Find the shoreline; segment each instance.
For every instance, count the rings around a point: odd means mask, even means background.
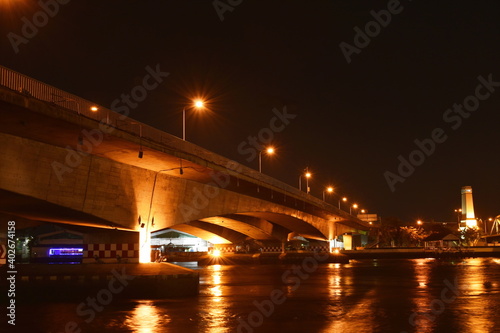
[[[433,258],[442,259],[487,257],[500,258],[500,247],[471,247],[444,249],[407,248],[383,248],[373,249],[351,250],[343,250],[339,252],[349,257],[349,259],[406,259],[429,258]]]

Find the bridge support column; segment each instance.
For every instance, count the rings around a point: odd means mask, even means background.
[[[139,262],[142,263],[146,263],[151,262],[151,232],[145,228],[141,228],[139,234]]]
[[[286,240],[285,240],[281,242],[281,252],[284,253],[286,252]]]
[[[135,263],[139,262],[139,249],[138,232],[117,230],[113,229],[104,229],[90,228],[83,234],[83,263],[121,263],[119,262]]]
[[[328,241],[329,245],[329,252],[332,253],[334,252],[337,246],[336,244],[336,242],[337,244],[336,239],[332,239]]]

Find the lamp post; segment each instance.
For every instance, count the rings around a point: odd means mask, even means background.
[[[460,227],[461,216],[462,214],[462,209],[458,208],[460,209],[455,209],[454,211],[457,215],[457,224],[459,230]]]
[[[347,198],[346,197],[342,197],[342,199],[339,198],[338,204],[339,208],[340,210],[341,208],[341,204],[340,206],[341,201],[346,202],[347,202]]]
[[[309,182],[309,178],[311,177],[311,173],[306,169],[305,178],[306,176],[306,193],[308,194],[310,193]]]
[[[308,193],[310,192],[309,185],[309,178],[311,177],[311,173],[307,170],[309,169],[307,168],[303,171],[305,171],[304,175],[306,178],[306,193],[310,194]],[[301,185],[302,183],[301,178],[302,180],[302,175],[300,175],[299,178],[299,190],[302,190]]]
[[[185,142],[186,138],[186,107],[184,107],[183,110],[183,139]],[[203,108],[204,104],[204,102],[200,100],[198,100],[194,102],[194,107],[198,109],[199,109]]]
[[[323,201],[325,201],[325,192],[332,193],[334,189],[332,189],[334,188],[330,186],[326,188],[326,191],[323,191]]]
[[[357,209],[358,207],[359,206],[355,203],[351,206],[350,207],[350,215],[352,215],[352,209],[351,208]]]
[[[275,154],[274,153],[275,151],[273,147],[269,147],[264,150],[261,150],[259,153],[259,172],[262,173],[262,152],[264,152],[264,151],[269,155]]]

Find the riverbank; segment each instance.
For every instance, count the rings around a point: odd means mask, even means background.
[[[30,299],[72,299],[77,298],[84,299],[91,296],[105,299],[112,298],[133,298],[137,299],[193,296],[198,294],[199,286],[199,272],[168,263],[148,263],[146,264],[20,264],[16,266],[17,270],[15,277],[15,290],[17,298]],[[6,290],[4,285],[2,290]]]
[[[352,250],[339,251],[350,259],[406,259],[429,258],[446,259],[461,258],[492,257],[496,258],[500,257],[500,247],[493,247],[470,247],[462,248],[440,249],[408,248],[384,248],[374,249]]]

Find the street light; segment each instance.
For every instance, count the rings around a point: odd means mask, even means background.
[[[458,228],[460,228],[460,224],[462,212],[462,209],[458,208],[460,209],[455,209],[454,211],[457,215],[457,222]]]
[[[270,155],[274,154],[275,151],[273,147],[269,147],[264,150],[259,151],[259,171],[261,174],[262,170],[262,152],[266,152],[266,154]]]
[[[183,139],[185,142],[186,138],[186,107],[184,107],[183,110]],[[199,109],[203,108],[204,104],[204,102],[200,100],[196,100],[193,106],[198,109]]]
[[[422,225],[423,222],[421,220],[417,220],[417,225]]]
[[[342,199],[339,198],[338,204],[339,208],[340,210],[341,208],[341,204],[340,206],[341,201],[346,202],[347,202],[347,198],[346,197],[342,197]]]
[[[309,182],[309,178],[311,177],[311,173],[308,171],[307,170],[305,174],[306,180],[306,193],[308,194],[310,193]]]
[[[332,189],[334,188],[330,186],[326,188],[326,192],[331,193],[332,193],[334,189]],[[323,201],[325,201],[325,191],[323,191]]]
[[[357,209],[358,207],[359,206],[355,203],[351,206],[350,207],[350,213],[352,216],[352,212],[351,208]]]
[[[308,170],[308,168],[307,168],[303,171],[305,171],[304,175],[306,178],[306,187],[307,185],[306,192],[308,193],[310,192],[309,185],[309,179],[312,175]],[[299,190],[302,190],[301,182],[302,176],[301,174],[299,177]]]

